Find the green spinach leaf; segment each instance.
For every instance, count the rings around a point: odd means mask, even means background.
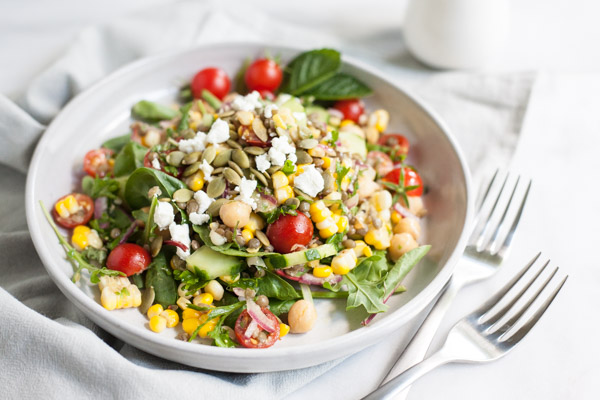
[[[293,304],[297,301],[295,300],[271,300],[269,303],[269,309],[274,315],[279,316],[282,314],[288,313]]]
[[[361,98],[371,94],[372,90],[365,84],[356,78],[345,73],[339,72],[328,79],[310,88],[310,90],[304,92],[303,95],[314,96],[315,99],[320,100],[326,100],[330,101],[357,98]]]
[[[147,148],[136,142],[132,141],[123,147],[116,157],[113,172],[115,177],[119,177],[131,174],[134,171],[144,165],[144,158],[148,150]]]
[[[146,276],[145,287],[154,287],[155,297],[155,303],[161,304],[165,308],[170,305],[175,304],[177,299],[177,287],[170,268],[168,267],[165,255],[161,252],[153,260],[146,272]]]
[[[124,197],[131,209],[138,209],[150,205],[151,200],[148,197],[148,192],[151,187],[158,186],[162,193],[159,197],[171,197],[175,191],[182,188],[186,188],[186,185],[181,181],[161,171],[149,168],[142,167],[134,171],[127,180]]]
[[[320,49],[302,53],[292,60],[285,71],[285,84],[282,91],[294,95],[299,95],[316,86],[334,76],[340,65],[340,53],[332,49]]]
[[[83,192],[94,199],[101,197],[116,198],[118,194],[121,189],[121,184],[119,180],[106,177],[102,178],[94,178],[90,176],[85,176],[82,180],[81,184]]]
[[[116,153],[120,152],[122,148],[130,142],[131,142],[131,134],[127,133],[129,134],[127,134],[110,139],[104,142],[101,147],[109,149]]]
[[[132,114],[134,118],[150,122],[156,122],[164,120],[170,120],[178,116],[179,112],[167,106],[161,104],[146,100],[141,100],[132,107]]]
[[[279,276],[269,271],[265,271],[266,273],[264,277],[257,279],[258,287],[257,292],[271,298],[276,298],[280,300],[292,300],[298,298],[298,294],[292,285]]]

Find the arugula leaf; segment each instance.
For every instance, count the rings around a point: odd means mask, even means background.
[[[116,157],[113,172],[115,177],[119,177],[130,174],[138,168],[142,167],[144,164],[144,158],[149,149],[136,142],[131,141],[123,147]]]
[[[209,282],[199,277],[188,269],[182,271],[180,270],[174,270],[173,273],[176,280],[181,282],[184,284],[182,289],[186,294],[191,295],[197,291],[205,286]]]
[[[191,102],[180,108],[181,118],[177,126],[177,132],[181,132],[189,128],[189,112],[192,107],[193,103]]]
[[[304,52],[299,55],[289,63],[286,69],[284,78],[285,84],[280,91],[295,95],[299,95],[334,76],[340,65],[341,61],[340,53],[332,49],[321,49]]]
[[[206,225],[193,225],[193,230],[199,235],[202,242],[213,250],[226,255],[241,257],[268,256],[267,255],[279,254],[277,253],[262,252],[250,253],[243,250],[239,250],[231,248],[233,245],[233,241],[219,246],[213,244],[210,238],[210,228]]]
[[[164,120],[170,120],[178,116],[178,111],[164,105],[150,101],[146,100],[141,100],[132,107],[132,114],[134,118],[150,122],[156,122]]]
[[[283,167],[281,171],[287,176],[293,174],[296,168],[295,164],[290,160],[286,160]]]
[[[388,306],[383,303],[384,291],[382,287],[376,282],[366,280],[360,282],[352,272],[352,271],[343,277],[343,281],[348,287],[349,293],[347,303],[347,310],[363,306],[368,314],[388,311]]]
[[[325,100],[330,101],[357,98],[361,98],[371,94],[372,90],[365,84],[363,82],[352,76],[342,72],[339,72],[303,93],[305,95],[313,96],[316,100]]]
[[[214,308],[200,307],[195,306],[192,304],[187,306],[190,308],[199,311],[209,311],[207,321],[200,325],[198,327],[192,334],[188,340],[190,342],[196,337],[200,329],[209,321],[213,319],[218,318],[217,324],[215,326],[208,334],[209,337],[215,340],[215,345],[219,347],[236,347],[235,343],[229,336],[228,332],[222,329],[222,325],[229,315],[241,309],[245,306],[245,302],[238,302],[233,304]]]
[[[386,251],[376,251],[373,255],[362,260],[358,266],[353,271],[357,279],[362,281],[367,280],[373,282],[381,282],[383,278],[385,278],[388,272],[388,263],[386,257]]]
[[[283,204],[283,205],[268,213],[263,213],[267,224],[271,224],[277,220],[282,215],[287,215],[285,214],[293,215],[297,215],[296,207],[298,206],[294,205]]]
[[[161,171],[149,168],[142,167],[134,171],[129,177],[125,186],[125,193],[124,198],[131,209],[138,209],[150,205],[151,200],[147,196],[149,189],[157,185],[162,193],[160,197],[171,197],[176,190],[187,187],[183,182]]]
[[[431,247],[430,245],[425,245],[414,249],[406,253],[400,257],[392,268],[391,268],[383,282],[386,298],[393,293],[400,284],[404,278],[421,259],[427,254]]]
[[[102,249],[97,249],[91,246],[87,246],[81,253],[89,263],[99,268],[104,267],[107,256],[107,251]]]
[[[170,305],[175,304],[177,299],[177,287],[170,268],[167,264],[166,257],[162,251],[153,259],[146,272],[146,276],[145,287],[154,287],[155,297],[155,303],[161,304],[165,308]]]
[[[336,175],[337,173],[336,180],[338,190],[341,190],[342,184],[342,182],[344,178],[348,173],[350,171],[350,167],[345,167],[338,162],[336,165]]]
[[[109,149],[116,153],[120,152],[123,147],[130,142],[131,142],[131,133],[130,135],[129,133],[124,135],[113,138],[106,141],[101,145],[101,147]]]

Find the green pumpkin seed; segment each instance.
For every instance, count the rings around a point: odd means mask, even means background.
[[[208,184],[206,191],[207,195],[211,198],[216,198],[220,196],[224,193],[226,187],[226,183],[225,179],[221,176],[214,179]]]
[[[266,153],[266,150],[263,148],[256,146],[252,146],[244,148],[244,151],[249,154],[252,155],[256,156],[261,155]]]
[[[280,166],[272,166],[266,170],[271,175],[278,171],[283,167]]]
[[[145,315],[150,308],[153,304],[155,299],[155,293],[154,288],[151,286],[144,290],[142,297],[142,301],[139,310]]]
[[[243,170],[235,163],[231,161],[228,162],[229,167],[239,174],[240,177],[244,176]]]
[[[151,252],[152,257],[156,257],[159,253],[162,247],[163,241],[163,237],[159,235],[155,237],[152,241],[150,246]]]
[[[220,114],[219,113],[219,117],[223,119],[223,118],[227,118],[232,116],[236,113],[235,112],[234,110],[228,110],[230,111],[225,111]]]
[[[253,174],[255,178],[259,180],[265,187],[269,186],[268,180],[267,179],[262,173],[257,170],[253,168],[250,168],[251,173]]]
[[[268,238],[262,231],[258,230],[255,233],[256,238],[262,243],[265,247],[270,246],[270,242]]]
[[[173,198],[176,202],[181,203],[186,203],[191,200],[194,194],[194,192],[188,189],[184,188],[178,190],[173,193]]]
[[[232,156],[232,160],[243,169],[248,168],[249,168],[250,164],[250,162],[248,156],[244,151],[240,149],[237,149],[233,151]]]
[[[298,146],[304,149],[311,149],[317,146],[318,144],[318,140],[314,139],[302,139],[298,144]]]
[[[314,201],[313,197],[312,197],[308,195],[302,191],[296,188],[293,189],[296,194],[296,195],[301,196],[312,201],[313,199]]]
[[[323,173],[324,185],[324,189],[331,189],[334,187],[334,183],[335,181],[332,175],[327,171]]]
[[[212,164],[213,164],[214,167],[224,167],[228,162],[231,158],[232,150],[228,149],[227,149],[216,155],[216,156]]]
[[[193,152],[184,156],[182,163],[185,165],[189,165],[193,164],[199,160],[200,156],[203,153],[199,152]]]
[[[214,146],[209,146],[204,150],[202,154],[201,161],[207,160],[205,161],[209,164],[210,164],[215,160],[216,154],[216,147]]]
[[[191,139],[195,137],[196,136],[196,132],[194,130],[190,129],[186,129],[182,134],[185,140],[186,139]]]
[[[267,130],[262,121],[260,118],[255,118],[252,122],[252,127],[254,132],[262,142],[267,142],[268,138],[268,135]]]
[[[218,199],[211,203],[206,212],[209,216],[215,217],[219,215],[219,213],[221,206],[229,202],[230,200],[221,198],[223,199]]]
[[[230,130],[229,136],[231,140],[235,141],[239,138],[239,134],[234,130]]]
[[[286,205],[295,208],[293,209],[297,209],[298,208],[300,204],[300,200],[296,198],[291,198],[285,201],[285,203]]]
[[[190,176],[197,172],[199,169],[201,164],[200,162],[196,162],[191,165],[187,167],[184,171],[183,176],[185,177]]]
[[[181,164],[185,155],[183,152],[179,151],[173,151],[166,156],[166,161],[171,165],[177,167],[179,167]]]
[[[237,186],[241,185],[241,179],[238,173],[233,170],[233,169],[229,168],[225,168],[223,172],[223,175],[227,181]]]
[[[306,151],[302,150],[297,150],[296,153],[297,160],[297,164],[311,164],[313,163],[313,159]]]
[[[217,175],[223,172],[224,168],[225,167],[218,167],[220,168],[216,168],[212,171],[212,175],[216,176]]]
[[[237,111],[236,116],[237,120],[243,125],[247,126],[251,124],[254,118],[254,116],[251,112],[247,111]]]
[[[229,146],[235,149],[241,149],[242,147],[239,143],[234,140],[228,139],[226,142]]]

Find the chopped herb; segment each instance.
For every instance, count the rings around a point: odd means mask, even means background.
[[[296,169],[296,165],[290,160],[286,160],[283,167],[282,166],[282,171],[285,175],[289,176],[289,175],[293,174]]]
[[[338,162],[336,165],[336,181],[338,189],[339,190],[341,190],[342,186],[342,182],[344,178],[348,173],[351,169],[349,167],[345,167]]]

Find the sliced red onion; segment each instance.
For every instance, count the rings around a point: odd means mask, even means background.
[[[344,114],[340,111],[338,109],[332,108],[330,108],[327,110],[330,115],[330,116],[339,118],[340,120],[344,119]]]
[[[282,270],[275,270],[276,273],[281,276],[290,280],[301,283],[309,285],[322,286],[324,282],[328,282],[332,284],[332,285],[337,283],[343,279],[341,275],[332,275],[327,278],[319,278],[310,273],[306,273],[302,275],[297,277],[288,275]]]
[[[245,298],[245,289],[238,287],[234,287],[233,290],[234,294],[239,297]]]
[[[178,241],[172,240],[166,240],[162,243],[165,245],[171,245],[175,246],[179,248],[183,251],[186,252],[188,249],[188,247],[184,244]]]
[[[268,201],[276,206],[278,205],[276,198],[270,195],[261,193],[260,196],[263,199]]]
[[[404,218],[408,218],[417,219],[418,217],[412,213],[406,208],[399,203],[397,202],[393,207],[395,211],[396,211]]]
[[[128,239],[134,232],[137,227],[137,223],[135,220],[129,227],[121,239],[120,238],[119,244],[121,244],[125,243]]]
[[[259,325],[258,324],[256,321],[257,320],[252,319],[245,332],[244,331],[244,336],[247,338],[251,338],[257,330]]]
[[[248,313],[252,318],[261,328],[270,333],[274,332],[277,328],[274,321],[268,318],[263,312],[259,305],[255,303],[252,299],[248,298],[246,301],[247,309]],[[246,333],[249,331],[247,329]]]
[[[107,208],[107,198],[103,196],[102,197],[98,197],[94,202],[94,217],[95,219],[99,219],[103,216],[102,215]]]

